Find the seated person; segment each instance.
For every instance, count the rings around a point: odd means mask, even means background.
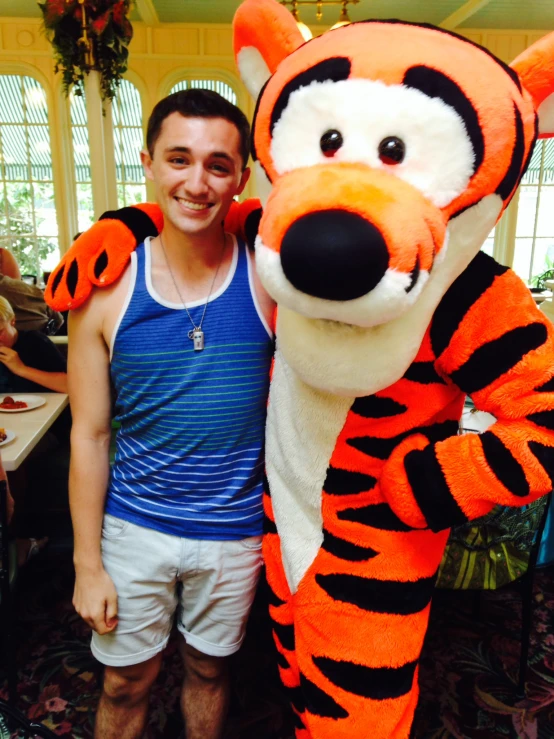
[[[21,331],[16,328],[15,315],[11,305],[4,297],[0,296],[0,393],[35,392],[47,390],[57,392],[67,393],[67,384],[66,361],[56,347],[42,332],[34,330]]]
[[[1,274],[13,279],[21,280],[21,273],[17,261],[11,252],[7,248],[0,247],[0,274]]]

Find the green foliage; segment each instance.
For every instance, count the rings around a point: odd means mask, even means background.
[[[22,274],[33,274],[39,276],[41,272],[41,264],[54,251],[55,246],[49,239],[34,235],[34,229],[32,213],[33,201],[31,185],[25,182],[10,184],[10,190],[8,198],[4,191],[0,198],[0,245],[10,249],[14,255],[18,263]],[[39,218],[35,210],[35,221],[37,231],[44,219]]]
[[[55,60],[55,72],[61,72],[64,92],[67,96],[73,87],[76,95],[82,95],[84,88],[84,76],[94,69],[100,73],[101,79],[100,85],[102,98],[111,100],[115,97],[120,80],[127,69],[128,61],[128,46],[132,37],[132,26],[127,17],[130,9],[130,0],[46,0],[42,3],[38,3],[42,12],[45,32],[53,47]]]
[[[545,257],[545,262],[546,270],[540,274],[533,277],[530,282],[530,285],[535,292],[547,289],[544,281],[554,279],[554,260],[548,252]]]

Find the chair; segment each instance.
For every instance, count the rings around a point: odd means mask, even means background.
[[[521,648],[517,692],[517,698],[524,698],[533,610],[533,584],[538,555],[552,497],[552,493],[522,508],[510,508],[497,505],[488,515],[452,529],[438,574],[437,587],[444,589],[470,589],[476,591],[474,613],[478,615],[480,607],[480,597],[483,590],[496,589],[510,583],[518,582],[522,598],[522,615]],[[495,418],[475,410],[471,402],[467,402],[459,433],[473,433],[484,430]]]
[[[7,499],[8,492],[6,480],[0,480],[0,619],[2,651],[8,679],[8,690],[9,702],[14,704],[17,694],[17,675],[13,602],[12,591],[17,572],[17,560],[15,545],[9,543],[8,528]]]

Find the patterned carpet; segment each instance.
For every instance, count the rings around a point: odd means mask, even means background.
[[[519,655],[520,597],[516,588],[483,594],[480,618],[473,617],[473,593],[440,591],[435,598],[420,674],[421,696],[415,724],[415,739],[496,739],[506,737],[533,739],[554,739],[554,570],[541,570],[536,577],[534,615],[527,700],[518,702],[514,697]],[[71,599],[73,577],[70,549],[52,546],[24,568],[18,584],[19,708],[60,735],[77,739],[91,737],[101,674],[89,651],[89,628],[72,612]],[[233,698],[226,739],[292,739],[290,714],[277,677],[264,598],[261,590],[252,613],[246,643],[233,662]],[[166,651],[163,670],[152,694],[148,739],[173,739],[183,731],[177,705],[182,668],[173,640]]]

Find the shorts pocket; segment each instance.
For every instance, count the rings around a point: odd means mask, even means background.
[[[258,536],[253,536],[240,540],[241,543],[244,548],[252,551],[261,550],[262,546],[262,539],[263,539],[262,535],[256,535]]]
[[[118,518],[109,514],[105,514],[104,516],[102,528],[102,538],[113,540],[119,538],[125,533],[129,526],[129,522]]]

